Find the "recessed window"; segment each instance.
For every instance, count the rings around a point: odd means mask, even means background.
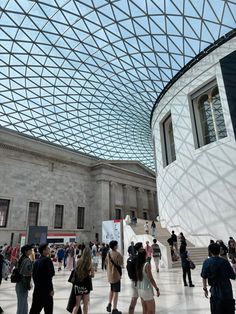
[[[133,210],[130,210],[130,217],[133,218],[135,217],[135,212],[137,211]]]
[[[121,215],[122,211],[120,208],[116,208],[115,211],[115,219],[121,219]]]
[[[163,134],[163,138],[162,147],[164,151],[163,158],[164,156],[164,166],[166,166],[176,160],[175,146],[174,139],[173,128],[171,115],[170,113],[162,123]]]
[[[148,211],[144,209],[143,210],[143,218],[144,220],[148,220]]]
[[[29,206],[28,219],[28,225],[31,226],[37,226],[38,224],[38,219],[39,207],[39,203],[37,202],[29,202]]]
[[[4,199],[0,199],[0,228],[3,228],[7,226],[8,213],[9,211],[10,200]]]
[[[78,207],[77,222],[77,229],[83,229],[84,227],[84,214],[85,208],[83,207]]]
[[[54,228],[62,228],[63,226],[63,218],[64,206],[62,205],[56,205],[55,208],[55,215]]]
[[[195,128],[194,133],[196,134],[195,139],[195,147],[198,148],[213,142],[228,136],[227,135],[224,118],[222,108],[219,92],[218,88],[215,81],[208,85],[204,88],[200,90],[192,96],[192,111],[194,116],[194,120]]]

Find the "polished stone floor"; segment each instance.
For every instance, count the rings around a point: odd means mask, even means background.
[[[163,270],[159,273],[154,275],[160,289],[161,295],[159,298],[155,297],[156,303],[156,313],[163,314],[188,314],[192,313],[199,314],[209,314],[209,301],[203,295],[200,273],[201,268],[197,267],[192,273],[193,281],[195,285],[195,288],[184,287],[182,283],[182,276],[181,269]],[[106,273],[99,269],[93,281],[94,290],[91,294],[89,313],[94,314],[101,314],[106,313],[105,309],[107,304],[107,298],[109,290],[109,286],[107,282]],[[69,293],[70,293],[71,284],[67,282],[69,272],[64,270],[54,276],[54,288],[55,292],[54,301],[54,314],[62,314],[67,313],[66,308]],[[0,305],[4,310],[4,314],[16,314],[16,297],[14,284],[13,284],[8,281],[3,281],[0,287]],[[119,298],[118,307],[122,312],[123,314],[128,313],[128,307],[130,300],[130,280],[128,279],[126,271],[123,271],[122,288]],[[141,314],[142,312],[140,301],[139,300],[135,311],[136,314]],[[233,282],[234,295],[236,295],[236,283]],[[29,294],[29,306],[31,303],[31,299],[32,291]]]

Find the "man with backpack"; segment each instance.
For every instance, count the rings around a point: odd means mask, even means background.
[[[137,258],[138,250],[143,247],[142,242],[137,242],[134,246],[136,254],[134,255],[130,255],[128,259],[127,260],[127,266],[126,266],[129,278],[131,279],[131,286],[132,296],[130,304],[128,313],[130,314],[134,314],[134,310],[137,302],[138,296],[137,280],[136,271],[136,262]]]
[[[157,240],[155,239],[153,239],[153,243],[151,247],[152,247],[152,254],[155,264],[157,273],[158,271],[159,273],[159,265],[161,258],[161,252],[160,247],[157,243]]]
[[[134,242],[132,240],[131,243],[129,247],[128,246],[128,251],[129,255],[136,255],[136,250],[134,246]]]

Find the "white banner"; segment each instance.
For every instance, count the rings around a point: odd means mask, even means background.
[[[122,244],[122,233],[121,235],[122,220],[111,220],[109,221],[103,221],[102,224],[102,242],[109,244],[110,241],[115,240],[118,242],[118,249],[121,253],[123,249]]]

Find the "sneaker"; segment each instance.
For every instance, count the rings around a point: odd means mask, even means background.
[[[184,286],[188,286],[188,284],[186,283],[184,283]]]
[[[194,284],[190,284],[189,287],[195,287],[195,285]]]
[[[112,307],[111,303],[109,303],[106,308],[107,312],[111,312],[111,305]]]
[[[117,310],[118,309],[113,309],[112,312],[112,314],[122,314],[122,312]]]

